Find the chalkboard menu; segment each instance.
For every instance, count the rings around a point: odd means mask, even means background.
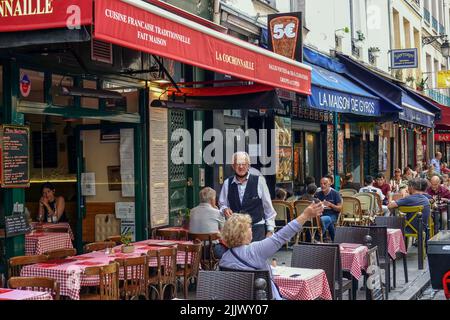
[[[24,126],[4,125],[0,129],[1,141],[0,147],[1,157],[1,187],[6,188],[22,188],[29,187],[30,182],[29,165],[29,128]]]
[[[384,300],[384,294],[382,280],[381,270],[379,264],[379,260],[377,248],[376,246],[368,250],[367,256],[368,260],[368,267],[366,271],[368,276],[367,281],[367,288],[369,291],[371,300]]]
[[[28,220],[25,214],[16,213],[14,214],[9,216],[5,216],[5,227],[6,237],[10,237],[22,234],[25,234],[31,231],[31,227],[28,222]]]

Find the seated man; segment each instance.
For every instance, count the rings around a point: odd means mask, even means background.
[[[306,193],[301,196],[300,199],[301,200],[306,200],[311,202],[314,201],[315,197],[314,196],[317,190],[317,186],[313,183],[311,184],[309,184],[306,189]]]
[[[315,194],[317,198],[323,202],[324,208],[323,215],[321,216],[321,220],[323,228],[323,232],[328,230],[331,240],[334,241],[335,231],[334,225],[337,221],[340,213],[342,209],[342,199],[339,193],[335,190],[331,188],[331,182],[329,178],[325,177],[320,180],[321,190]]]
[[[372,193],[376,193],[379,195],[382,202],[385,198],[385,196],[382,191],[378,188],[374,187],[374,181],[373,177],[369,175],[370,176],[366,176],[364,180],[365,186],[358,191],[361,193],[368,192]],[[383,213],[385,216],[389,216],[390,214],[388,207],[384,205],[383,204],[381,210],[382,208]],[[378,205],[377,203],[377,207],[378,209]]]
[[[422,221],[425,227],[426,235],[426,239],[428,239],[429,232],[428,231],[428,219],[430,215],[430,203],[428,198],[423,194],[421,190],[423,187],[423,179],[416,178],[408,181],[408,191],[410,195],[404,198],[391,202],[388,206],[389,209],[393,209],[397,208],[401,206],[423,206],[422,217]],[[418,228],[418,223],[413,224],[416,229]],[[407,217],[408,220],[408,214]]]
[[[432,197],[436,201],[441,202],[435,205],[441,205],[439,212],[440,212],[442,216],[443,226],[442,226],[445,230],[447,227],[447,216],[448,214],[446,208],[448,207],[441,204],[449,203],[450,199],[450,191],[448,188],[441,184],[441,179],[437,176],[433,176],[430,181],[430,185],[425,192]]]
[[[211,233],[220,232],[223,227],[225,220],[216,206],[216,194],[215,190],[209,187],[205,187],[200,191],[199,196],[200,204],[196,207],[192,209],[190,213],[189,230],[190,233]],[[226,249],[216,241],[214,248],[214,253],[216,258],[220,258]]]
[[[373,184],[376,188],[380,189],[385,197],[383,201],[383,205],[387,205],[389,202],[390,194],[391,190],[390,183],[389,185],[386,181],[385,175],[382,173],[378,173],[376,177],[376,180],[374,184]]]

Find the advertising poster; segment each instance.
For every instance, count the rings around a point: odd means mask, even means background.
[[[280,183],[293,182],[293,160],[292,143],[291,122],[291,118],[279,117],[275,116],[275,150],[277,163],[276,170],[276,182]]]
[[[333,171],[334,173],[334,151],[333,153],[334,145],[334,134],[333,125],[327,125],[327,156],[328,172],[332,173]]]
[[[343,130],[339,130],[338,133],[338,173],[344,173],[344,132]]]

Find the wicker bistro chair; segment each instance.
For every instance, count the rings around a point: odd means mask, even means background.
[[[112,248],[116,246],[116,243],[112,241],[104,241],[102,242],[95,242],[87,244],[84,247],[84,253],[89,253],[89,252],[105,250],[107,248]]]
[[[404,238],[405,232],[405,218],[398,216],[390,216],[386,217],[375,217],[375,224],[378,226],[385,226],[388,228],[397,229],[401,229]],[[405,281],[407,284],[408,280],[407,261],[406,254],[402,253],[395,254],[402,256]],[[393,287],[396,288],[396,259],[391,259],[393,266]]]
[[[53,228],[45,228],[39,229],[43,232],[50,233],[67,233],[68,231],[68,227],[57,227]]]
[[[152,292],[155,292],[156,298],[163,300],[167,288],[171,288],[171,298],[176,297],[177,255],[177,247],[168,247],[155,250],[149,250],[147,253],[149,265],[153,259],[156,259],[156,267],[150,266],[151,273],[148,279],[149,297],[151,297]]]
[[[193,244],[178,244],[177,248],[179,252],[184,252],[184,256],[185,256],[183,265],[178,265],[178,269],[176,274],[177,278],[181,278],[183,282],[183,287],[184,299],[187,299],[188,290],[189,284],[192,280],[196,281],[198,277],[202,247],[202,242],[196,242]]]
[[[252,300],[254,297],[254,274],[251,272],[241,272],[219,271],[199,271],[198,282],[196,294],[196,300]]]
[[[121,245],[122,243],[122,237],[119,235],[112,235],[114,236],[110,236],[103,242],[115,242],[116,245]]]
[[[119,265],[120,270],[123,270],[123,281],[120,281],[120,295],[123,299],[127,300],[131,300],[136,299],[140,297],[144,297],[148,300],[148,260],[147,255],[143,255],[139,257],[120,259],[115,260]]]
[[[48,260],[48,257],[45,255],[31,255],[29,256],[19,256],[13,257],[8,260],[8,277],[20,277],[20,274],[23,266],[39,263],[44,262]]]
[[[51,294],[53,300],[60,300],[60,286],[58,282],[54,279],[46,277],[13,277],[8,280],[8,287],[12,289],[30,290],[34,291],[47,292]]]
[[[349,292],[349,297],[352,298],[352,284],[350,280],[346,280],[345,284],[343,279],[339,245],[327,244],[318,244],[302,243],[293,247],[293,250],[291,262],[291,267],[304,268],[321,269],[325,271],[330,289],[334,300],[342,300],[342,294],[344,290]]]
[[[167,230],[157,229],[155,232],[155,236],[157,239],[170,240],[187,240],[187,231],[183,230]]]
[[[214,254],[214,246],[213,241],[217,241],[221,238],[219,233],[207,233],[201,234],[193,233],[189,233],[188,236],[189,239],[194,241],[196,240],[200,241],[203,245],[200,262],[202,270],[216,270],[219,262],[219,259],[216,258]]]
[[[370,222],[375,211],[375,196],[371,193],[366,192],[368,193],[357,193],[354,197],[358,199],[359,200],[361,205],[362,215],[363,224],[367,224],[366,225],[370,224]]]
[[[354,243],[363,245],[367,245],[367,241],[366,236],[369,235],[369,231],[367,228],[363,228],[358,226],[354,227],[337,227],[335,231],[335,236],[334,243],[339,243],[337,244],[346,243]]]
[[[49,260],[54,259],[63,259],[71,256],[75,256],[77,253],[76,249],[74,248],[65,248],[61,249],[58,249],[45,252],[44,255],[48,255],[47,256]]]
[[[244,272],[253,273],[254,275],[254,280],[260,279],[264,279],[266,283],[266,286],[264,290],[265,292],[265,296],[267,300],[271,300],[273,299],[272,286],[272,281],[271,277],[270,272],[269,270],[240,270],[227,268],[223,267],[219,267],[220,271],[237,272]],[[258,293],[255,288],[253,300],[258,300]]]
[[[117,262],[113,262],[108,265],[97,267],[87,267],[84,271],[83,276],[98,276],[99,282],[98,293],[92,294],[81,294],[80,297],[81,300],[119,300],[120,296],[119,289],[119,265]]]
[[[365,226],[361,228],[369,228],[369,234],[372,238],[372,243],[371,247],[375,246],[378,248],[379,262],[380,268],[385,269],[385,281],[386,291],[385,289],[386,300],[388,300],[388,295],[391,288],[390,283],[390,262],[391,260],[388,253],[387,234],[387,226]]]
[[[354,189],[343,189],[339,190],[339,192],[342,197],[351,197],[358,193],[358,191]]]
[[[340,225],[350,225],[352,224],[359,225],[363,224],[363,220],[362,213],[361,203],[359,199],[354,197],[343,196],[343,206],[341,214]]]
[[[379,216],[383,216],[384,215],[382,205],[382,201],[380,195],[377,193],[372,193],[375,197],[375,214]]]
[[[312,241],[314,239],[317,233],[318,233],[321,242],[323,242],[323,235],[321,222],[320,217],[316,217],[309,220],[303,227],[301,232],[297,234],[295,240],[295,244],[298,244],[300,236],[301,234],[302,236],[303,243],[306,239],[306,232],[309,232]],[[296,218],[299,215],[312,203],[306,200],[299,200],[294,202],[294,210]]]
[[[272,204],[277,214],[275,218],[275,225],[276,223],[275,231],[280,229],[286,225],[291,221],[294,219],[294,208],[292,202],[285,201],[281,200],[272,200]],[[288,248],[288,242],[286,242],[286,248]]]

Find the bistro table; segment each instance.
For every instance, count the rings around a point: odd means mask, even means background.
[[[72,241],[74,240],[74,235],[71,229],[70,224],[66,222],[54,223],[48,223],[32,222],[31,225],[33,230],[46,229],[59,229],[66,228]]]
[[[388,228],[387,231],[387,236],[388,252],[391,258],[394,260],[396,259],[396,253],[400,252],[401,253],[405,254],[407,253],[405,244],[403,234],[401,229],[392,229]]]
[[[72,242],[69,233],[49,232],[33,231],[25,235],[25,255],[36,255],[43,254],[48,251],[59,249],[69,248],[73,248]]]
[[[120,251],[120,245],[113,248],[112,252],[108,254],[105,250],[92,252],[63,259],[50,260],[45,262],[22,267],[21,276],[30,277],[48,277],[54,279],[60,283],[60,295],[67,296],[74,300],[80,300],[80,287],[87,286],[94,286],[98,285],[98,278],[94,277],[87,277],[83,276],[84,269],[93,266],[102,266],[108,264],[116,259],[136,257],[146,253],[150,250],[154,250],[178,244],[191,244],[191,241],[186,241],[158,240],[151,239],[133,243],[135,250],[133,253],[125,254]],[[177,257],[177,264],[185,264],[185,252],[178,252]],[[156,266],[156,258],[152,258],[149,262],[149,266]],[[121,271],[119,277],[123,280],[123,275]]]
[[[0,300],[54,300],[49,292],[34,291],[26,290],[24,290],[10,289],[0,288]]]
[[[367,268],[367,255],[368,249],[365,245],[350,243],[341,243],[340,246],[341,261],[342,265],[342,269],[349,272],[356,280],[360,279],[362,275],[362,271]]]
[[[314,300],[319,298],[325,300],[332,300],[332,297],[325,272],[321,269],[315,269],[297,268],[282,266],[278,266],[273,268],[272,269],[273,279],[279,288],[281,295],[285,298],[291,300]]]

